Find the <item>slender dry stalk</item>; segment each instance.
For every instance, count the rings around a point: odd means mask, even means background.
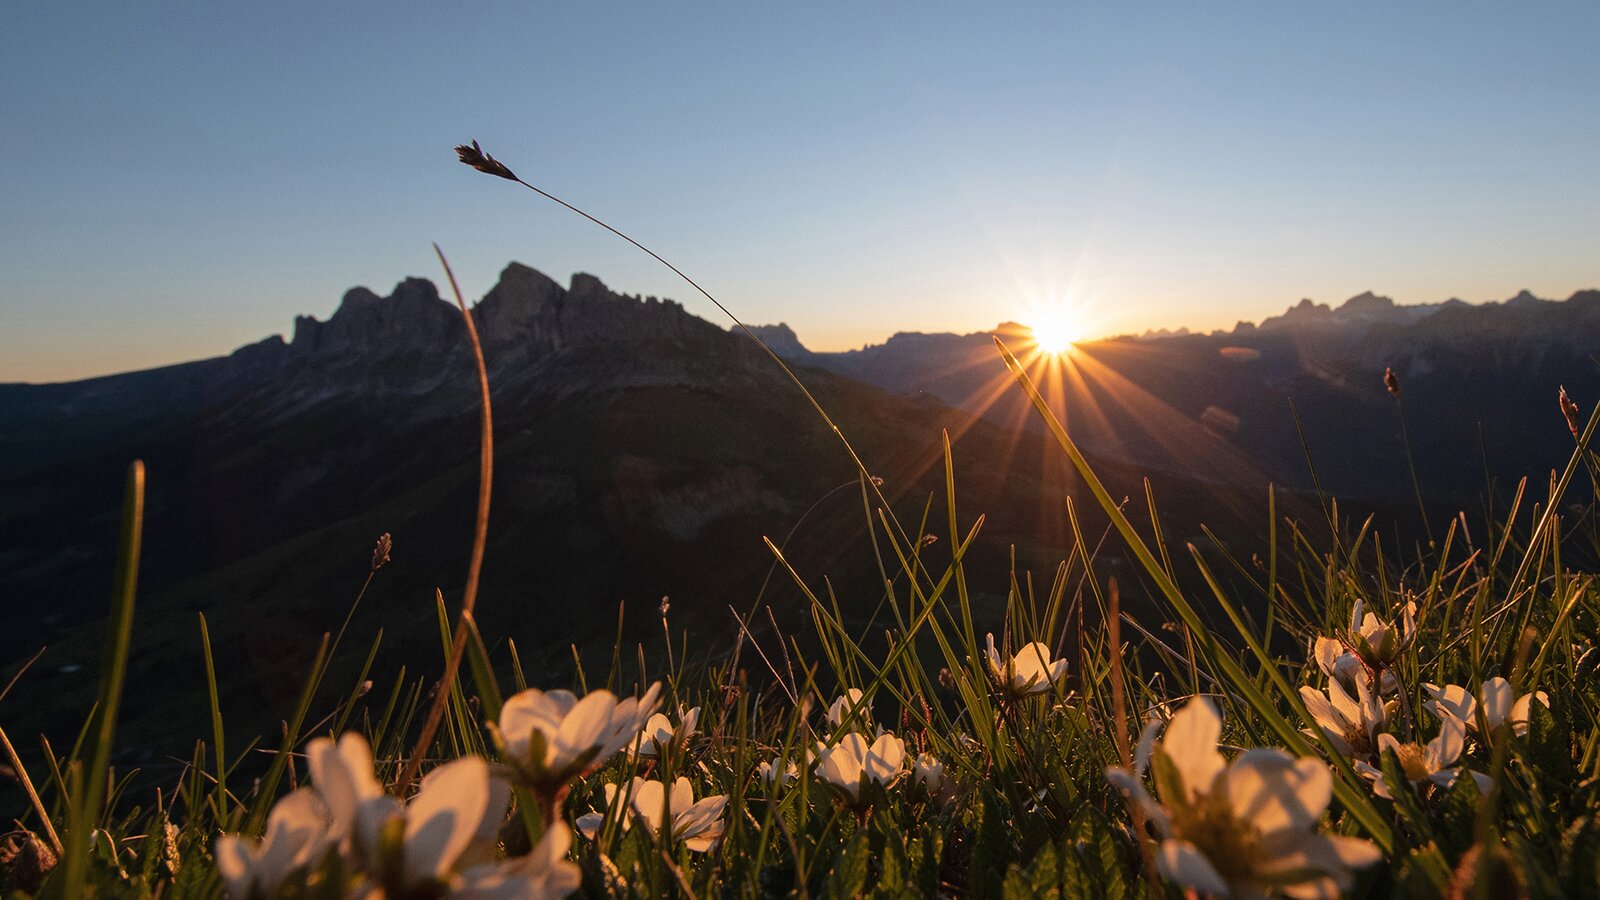
[[[447,660],[441,683],[412,753],[394,787],[394,793],[402,796],[417,775],[422,761],[440,725],[465,651],[468,628],[475,606],[486,541],[493,467],[493,438],[491,402],[488,375],[479,336],[472,316],[466,305],[452,270],[442,250],[434,243],[435,251],[445,271],[463,318],[474,355],[478,376],[482,414],[480,449],[480,482],[474,540],[460,614],[456,625],[451,652]]]
[[[667,268],[709,301],[726,316],[769,357],[799,390],[834,435],[863,477],[869,479],[872,491],[887,512],[891,507],[881,488],[882,480],[871,473],[853,445],[817,398],[787,363],[742,320],[705,288],[671,262],[634,238],[584,210],[522,179],[501,162],[484,152],[475,140],[469,145],[459,145],[455,148],[459,161],[480,172],[511,181],[526,188],[600,227],[646,254]],[[890,517],[904,545],[913,547],[915,540],[907,534],[890,511]]]

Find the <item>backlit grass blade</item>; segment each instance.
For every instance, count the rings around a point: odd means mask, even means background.
[[[126,480],[113,600],[101,673],[101,681],[87,763],[80,757],[71,765],[77,769],[76,788],[72,793],[72,826],[67,836],[61,876],[51,884],[60,886],[60,896],[74,899],[83,895],[88,871],[91,833],[105,798],[107,771],[127,669],[142,539],[145,486],[144,462],[136,460],[129,467]]]
[[[213,735],[212,750],[216,766],[216,789],[214,795],[214,812],[219,822],[225,822],[227,817],[226,759],[224,740],[224,725],[221,710],[211,642],[207,622],[202,612],[198,617],[204,659]]]

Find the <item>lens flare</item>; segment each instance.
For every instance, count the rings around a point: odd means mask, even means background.
[[[1076,320],[1067,310],[1057,309],[1036,316],[1028,325],[1033,339],[1039,351],[1048,354],[1057,355],[1068,352],[1076,342],[1082,338],[1082,323]]]

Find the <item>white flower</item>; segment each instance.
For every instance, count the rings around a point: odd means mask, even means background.
[[[785,761],[779,756],[770,761],[762,761],[757,768],[757,775],[771,786],[786,786],[798,778],[798,769],[795,763],[791,761]]]
[[[1516,736],[1521,737],[1528,733],[1532,701],[1536,699],[1548,709],[1550,705],[1548,694],[1540,690],[1514,699],[1514,689],[1506,679],[1496,676],[1481,684],[1481,693],[1484,718],[1491,732],[1509,722]],[[1423,684],[1424,688],[1433,699],[1424,704],[1431,711],[1443,718],[1446,713],[1460,719],[1470,731],[1477,731],[1477,700],[1463,687],[1449,684],[1442,688],[1432,684]]]
[[[910,779],[913,784],[920,785],[927,793],[929,798],[942,805],[948,806],[955,798],[956,790],[956,783],[947,773],[945,765],[929,752],[923,752],[912,762]]]
[[[689,779],[679,776],[669,790],[660,780],[650,780],[636,785],[632,793],[632,808],[658,835],[662,835],[664,816],[670,817],[670,835],[673,840],[680,840],[692,851],[703,852],[710,849],[723,832],[725,825],[722,817],[728,798],[724,795],[715,795],[695,801]]]
[[[870,699],[865,699],[860,688],[850,688],[832,703],[826,713],[826,721],[831,728],[838,728],[845,724],[848,716],[851,729],[870,730],[873,726],[873,722]]]
[[[631,746],[630,751],[640,757],[655,758],[664,752],[671,754],[679,750],[696,731],[700,708],[696,707],[680,714],[680,723],[675,729],[668,716],[658,713],[651,715],[643,728]]]
[[[1298,897],[1330,897],[1352,889],[1355,869],[1377,862],[1382,855],[1369,840],[1317,833],[1316,827],[1332,797],[1332,775],[1322,760],[1294,757],[1275,749],[1246,749],[1229,764],[1216,749],[1222,720],[1208,699],[1194,698],[1172,717],[1159,743],[1154,742],[1155,727],[1147,726],[1134,773],[1116,767],[1107,771],[1108,778],[1148,815],[1162,837],[1156,860],[1163,875],[1186,888],[1220,896],[1256,896],[1278,891]],[[1144,760],[1155,760],[1160,803],[1150,796],[1142,782]]]
[[[708,851],[722,835],[725,825],[722,817],[728,799],[726,795],[716,795],[695,801],[689,779],[679,776],[669,791],[661,781],[633,778],[619,804],[617,786],[609,783],[604,786],[607,809],[616,809],[622,816],[622,829],[631,828],[633,818],[638,818],[658,836],[684,842],[688,849],[698,852]],[[589,838],[594,839],[605,820],[605,814],[589,813],[577,818],[577,828]],[[671,822],[669,834],[664,835],[662,827],[664,817]]]
[[[991,676],[1002,689],[1019,698],[1048,692],[1065,674],[1067,663],[1065,659],[1053,660],[1048,646],[1038,641],[1025,645],[1010,659],[1004,659],[997,649],[992,633],[986,636],[985,656]]]
[[[580,867],[566,858],[572,842],[571,832],[564,823],[558,822],[546,829],[540,841],[528,855],[507,859],[497,864],[476,866],[463,872],[463,885],[451,895],[458,900],[553,900],[569,896],[581,886],[582,876]]]
[[[1305,685],[1298,690],[1315,724],[1320,728],[1338,752],[1347,757],[1366,758],[1375,755],[1377,735],[1386,727],[1386,713],[1381,700],[1373,694],[1365,677],[1356,679],[1357,697],[1351,698],[1338,679],[1330,679],[1326,694]]]
[[[871,794],[870,788],[884,789],[902,774],[905,763],[904,743],[889,733],[880,734],[872,743],[855,731],[844,735],[831,747],[822,741],[817,743],[815,774],[846,796],[853,806],[861,804],[864,792]]]
[[[1466,729],[1461,720],[1450,714],[1441,716],[1440,733],[1425,745],[1402,743],[1388,733],[1377,737],[1378,752],[1390,750],[1396,754],[1405,777],[1413,788],[1429,783],[1445,787],[1452,786],[1463,769],[1454,766],[1464,747]],[[1374,793],[1381,797],[1393,799],[1392,788],[1380,769],[1362,761],[1355,761],[1355,767],[1358,772],[1372,781]],[[1469,771],[1482,790],[1487,791],[1492,781],[1483,774]]]
[[[614,815],[620,818],[620,827],[623,832],[629,830],[632,825],[632,818],[630,814],[632,793],[645,780],[636,776],[625,786],[628,792],[618,801],[619,785],[612,783],[606,783],[602,785],[604,799],[601,811],[586,813],[577,817],[574,823],[577,831],[590,840],[596,840],[608,817]]]
[[[1353,683],[1356,679],[1364,676],[1366,670],[1358,657],[1347,649],[1343,641],[1333,638],[1317,636],[1313,644],[1313,656],[1322,671],[1331,678],[1336,678],[1346,683]]]
[[[329,844],[328,812],[324,804],[310,788],[301,788],[280,799],[269,814],[263,838],[253,840],[223,833],[217,840],[215,848],[216,865],[230,895],[238,900],[254,897],[274,897],[286,880],[317,861]]]
[[[510,788],[491,781],[488,765],[481,757],[469,756],[448,763],[431,772],[422,782],[418,792],[407,806],[387,794],[369,800],[361,805],[351,840],[360,866],[374,884],[391,897],[446,890],[457,880],[455,871],[471,847],[501,824]]]
[[[504,701],[497,728],[505,760],[536,790],[554,792],[575,778],[597,768],[636,738],[659,701],[660,684],[652,684],[642,698],[618,699],[604,688],[589,692],[581,701],[570,691],[527,689]]]
[[[308,744],[307,757],[311,782],[327,807],[331,820],[328,837],[335,841],[345,841],[353,831],[361,805],[384,794],[383,787],[375,777],[372,750],[363,735],[351,732],[343,735],[337,743],[327,738],[316,738]]]
[[[1397,621],[1385,622],[1372,613],[1364,613],[1364,601],[1357,599],[1352,611],[1350,637],[1352,648],[1372,670],[1385,670],[1397,660],[1401,650],[1416,634],[1416,602],[1409,601],[1401,608],[1401,616]]]
[[[1331,679],[1337,679],[1348,693],[1354,693],[1359,680],[1369,679],[1372,671],[1381,672],[1380,694],[1387,695],[1398,690],[1399,682],[1392,668],[1401,651],[1416,635],[1416,603],[1408,601],[1402,608],[1398,622],[1386,622],[1365,611],[1364,601],[1358,599],[1353,606],[1348,631],[1339,638],[1317,637],[1313,644],[1313,657],[1323,672]]]
[[[945,767],[939,760],[930,753],[922,752],[914,761],[911,770],[911,779],[913,783],[920,784],[927,788],[931,793],[941,790],[946,783]]]

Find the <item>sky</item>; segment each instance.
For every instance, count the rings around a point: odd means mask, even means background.
[[[526,179],[604,219],[672,260],[749,323],[787,322],[812,349],[836,350],[880,342],[896,331],[976,331],[1065,310],[1086,337],[1177,326],[1209,330],[1278,313],[1303,297],[1334,304],[1368,289],[1406,303],[1502,300],[1522,289],[1556,299],[1600,282],[1600,4],[978,3],[150,3],[4,4],[0,30],[0,382],[67,380],[218,355],[292,327],[294,315],[327,317],[355,284],[386,293],[407,275],[443,280],[429,242],[443,246],[470,300],[483,296],[507,261],[522,261],[561,280],[589,271],[618,291],[675,298],[711,321],[728,321],[657,263],[591,224],[526,190],[458,165],[450,148],[473,138]]]

